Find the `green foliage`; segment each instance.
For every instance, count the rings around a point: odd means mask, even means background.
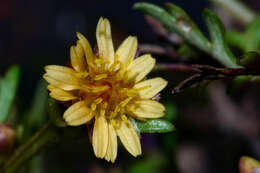
[[[135,9],[139,10],[148,15],[160,21],[167,30],[171,32],[174,32],[180,35],[185,39],[191,44],[198,47],[200,49],[209,53],[210,47],[211,47],[209,41],[206,39],[198,28],[186,13],[179,7],[173,4],[167,3],[166,7],[170,10],[168,12],[162,8],[150,3],[136,3],[134,6]]]
[[[258,66],[260,58],[257,52],[259,53],[260,41],[260,18],[258,17],[253,20],[248,26],[248,27],[245,32],[241,33],[237,31],[233,30],[227,33],[226,38],[229,44],[238,48],[242,50],[244,53],[240,60],[240,64],[244,66],[258,71]],[[236,78],[232,81],[235,83],[235,86],[239,86],[244,83],[248,81],[254,81],[258,82],[259,80],[259,76],[241,76]]]
[[[48,110],[49,116],[51,120],[56,126],[61,127],[66,127],[66,123],[63,119],[62,116],[63,118],[62,114],[63,116],[63,111],[61,109],[59,104],[54,99],[50,98],[49,97],[48,104]]]
[[[228,32],[226,38],[227,36],[228,43],[239,48],[245,52],[245,53],[251,51],[259,51],[260,41],[260,18],[256,18],[253,22],[249,24],[247,30],[243,33],[241,33],[236,31],[232,31]]]
[[[177,53],[180,57],[187,58],[191,58],[195,59],[193,58],[198,58],[200,53],[198,51],[197,52],[195,48],[188,44],[183,44],[183,46],[182,44],[178,50],[177,49]]]
[[[177,109],[177,108],[173,102],[172,101],[168,101],[164,104],[166,108],[166,112],[164,117],[163,118],[168,121],[173,122],[175,122],[177,118],[177,112],[178,114]]]
[[[225,40],[225,30],[223,25],[219,18],[217,17],[215,13],[208,9],[205,9],[203,12],[203,16],[204,20],[209,32],[212,43],[212,52],[214,56],[218,56],[221,63],[224,64],[229,67],[237,67],[233,65],[236,64],[236,59],[228,47],[228,46]]]
[[[129,170],[128,173],[147,173],[156,172],[162,168],[165,164],[165,159],[160,156],[161,155],[157,156],[157,155],[145,159],[141,161],[135,162],[136,163],[132,165]]]
[[[257,71],[259,70],[259,65],[258,67],[260,59],[260,54],[256,52],[250,51],[252,52],[248,52],[246,53],[241,57],[240,64],[244,66],[245,67],[249,67],[247,68],[253,69]]]
[[[211,38],[212,43],[205,37],[197,26],[192,20],[186,13],[186,12],[179,7],[171,3],[167,3],[166,7],[168,11],[162,8],[150,3],[136,3],[134,6],[135,9],[139,10],[148,15],[156,19],[161,22],[166,29],[170,32],[174,32],[178,34],[184,38],[188,43],[210,55],[222,64],[227,67],[237,68],[240,67],[236,62],[236,60],[234,56],[229,49],[226,42],[225,35],[225,31],[223,25],[220,20],[213,12],[207,9],[203,11],[203,15],[204,19],[209,31]]]
[[[138,128],[141,133],[162,133],[171,132],[175,130],[174,124],[173,126],[169,121],[161,119],[150,119],[152,120],[142,121],[135,120],[137,121],[135,121]]]
[[[48,93],[46,89],[46,82],[42,80],[40,80],[37,85],[37,87],[34,93],[34,98],[33,96],[31,104],[28,110],[24,113],[21,125],[19,128],[20,133],[19,135],[21,139],[20,140],[24,141],[28,139],[34,132],[37,129],[43,124],[46,119],[46,114]]]
[[[4,77],[5,78],[0,78],[0,111],[1,109],[0,118],[0,123],[6,120],[7,117],[10,109],[15,98],[19,82],[20,74],[20,68],[16,65],[10,67]]]

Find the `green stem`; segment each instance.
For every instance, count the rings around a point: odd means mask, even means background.
[[[22,166],[34,156],[40,152],[49,145],[58,142],[60,138],[60,135],[57,127],[50,121],[48,121],[45,125],[44,127],[43,127],[33,136],[15,152],[10,158],[6,160],[0,172],[5,173],[14,173],[18,171]]]
[[[228,12],[235,18],[242,23],[246,25],[253,21],[256,17],[257,15],[254,11],[249,8],[244,4],[238,0],[211,0],[211,2],[212,2],[218,6],[219,6],[223,8]]]

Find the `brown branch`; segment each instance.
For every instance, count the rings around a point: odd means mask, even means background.
[[[186,70],[188,72],[196,72],[195,74],[188,78],[183,81],[175,87],[172,91],[173,94],[180,92],[184,89],[197,86],[202,83],[204,83],[209,81],[222,79],[226,78],[230,78],[243,75],[260,75],[259,71],[252,71],[251,69],[243,68],[217,68],[212,66],[206,65],[183,65],[182,63],[182,69]],[[171,68],[167,69],[171,71]]]
[[[193,65],[188,65],[179,63],[177,64],[157,64],[153,70],[154,71],[166,71],[181,72],[187,72],[185,73],[189,72],[198,73],[202,71],[197,68],[192,66]]]

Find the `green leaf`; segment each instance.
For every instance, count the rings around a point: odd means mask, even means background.
[[[244,41],[245,48],[245,52],[252,51],[259,51],[260,39],[260,18],[256,18],[248,27],[247,31],[245,32],[244,37],[246,41],[245,43]]]
[[[162,23],[165,28],[171,32],[175,32],[181,36],[191,44],[204,51],[208,53],[210,53],[211,47],[210,43],[207,39],[201,32],[198,28],[186,13],[179,7],[173,4],[167,3],[166,6],[168,8],[169,12],[168,12],[162,8],[150,3],[143,3],[139,2],[141,3],[135,3],[134,8],[141,11],[146,14],[158,20]]]
[[[55,125],[59,127],[66,127],[67,125],[65,121],[64,121],[62,117],[63,117],[63,112],[60,107],[59,103],[55,100],[51,98],[49,98],[48,103],[48,111],[50,118]]]
[[[245,52],[256,51],[260,52],[259,51],[260,41],[260,18],[256,18],[253,22],[249,24],[247,30],[243,33],[238,32],[236,31],[232,31],[228,32],[226,37],[229,44],[230,44],[239,48]]]
[[[170,32],[174,32],[178,34],[185,39],[188,43],[210,55],[226,67],[235,68],[241,67],[236,63],[236,59],[229,49],[226,42],[224,37],[225,33],[223,25],[217,16],[211,11],[207,9],[205,10],[203,15],[207,26],[208,26],[209,32],[213,43],[210,43],[208,39],[204,36],[200,30],[196,25],[186,13],[186,12],[179,7],[171,3],[166,3],[166,8],[169,10],[167,11],[162,8],[150,3],[135,3],[134,8],[141,11],[145,14],[150,16],[156,19],[161,22],[166,29]]]
[[[245,45],[246,40],[244,34],[242,34],[242,33],[232,30],[226,33],[226,37],[225,37],[228,44],[238,48],[244,51],[245,53],[246,49],[246,43]]]
[[[141,133],[162,133],[171,132],[175,130],[175,128],[173,124],[172,124],[168,121],[161,119],[150,119],[152,120],[142,121],[135,120],[135,122],[138,128]]]
[[[19,81],[20,75],[20,68],[16,65],[14,65],[9,68],[6,74],[3,79],[0,80],[0,111],[1,109],[0,118],[0,123],[6,120],[7,117],[12,104],[16,95]]]
[[[222,64],[228,66],[226,67],[234,68],[239,67],[236,63],[236,59],[235,57],[230,50],[226,42],[225,37],[225,31],[224,27],[222,23],[218,17],[215,13],[208,9],[205,9],[203,12],[203,17],[209,31],[210,36],[212,43],[212,50],[215,57],[218,57],[218,59]]]

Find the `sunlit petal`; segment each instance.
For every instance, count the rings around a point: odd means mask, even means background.
[[[93,137],[92,137],[94,153],[95,153],[96,157],[100,158],[104,158],[107,151],[108,143],[108,124],[106,119],[105,116],[101,115],[96,115],[95,118],[94,128],[93,133]]]
[[[123,41],[123,42],[119,47],[116,52],[116,56],[117,55],[119,56],[119,60],[125,65],[127,65],[131,63],[134,58],[136,54],[137,48],[137,38],[132,36],[129,36],[128,38]]]
[[[109,123],[108,124],[108,137],[109,135],[108,142],[108,146],[107,151],[105,157],[105,158],[107,161],[111,161],[113,164],[117,156],[117,138],[116,131],[115,131],[113,126]]]
[[[155,78],[143,81],[139,83],[134,86],[135,90],[136,89],[140,91],[138,93],[141,98],[145,98],[148,99],[153,97],[163,89],[165,88],[168,82],[162,78],[158,77],[156,78]]]
[[[61,101],[67,101],[76,99],[78,98],[71,93],[72,92],[65,91],[61,89],[54,86],[49,85],[48,88],[48,89],[50,92],[50,96],[55,99]]]
[[[71,64],[74,69],[78,72],[83,72],[87,70],[86,60],[84,58],[84,50],[82,46],[80,45],[82,44],[78,44],[75,46],[71,46],[70,50]]]
[[[100,19],[98,23],[96,34],[97,40],[98,49],[99,53],[99,57],[108,61],[109,65],[111,65],[114,61],[114,51],[112,39],[111,33],[111,29],[109,21],[105,18],[106,19],[100,18]]]
[[[152,55],[146,54],[136,59],[132,62],[128,68],[128,70],[131,70],[129,78],[131,79],[129,80],[135,80],[133,81],[138,82],[144,78],[153,68],[155,64],[155,59],[150,56]]]
[[[120,124],[118,129],[116,129],[116,131],[120,139],[124,146],[127,150],[130,153],[135,157],[141,154],[141,147],[140,140],[131,122],[128,119],[128,122],[120,121]]]
[[[156,101],[152,100],[137,100],[128,105],[128,111],[131,113],[129,114],[136,116],[134,117],[143,118],[159,118],[163,116],[164,116],[165,107],[160,103]]]
[[[77,32],[77,36],[79,39],[78,43],[79,43],[84,50],[85,54],[86,60],[88,64],[89,65],[93,64],[94,56],[92,49],[88,41],[81,33]]]
[[[68,108],[64,113],[63,117],[68,124],[68,125],[75,126],[81,125],[84,124],[89,121],[93,118],[93,114],[90,110],[86,105],[85,101],[79,101]]]
[[[72,69],[68,67],[55,65],[49,65],[44,67],[46,72],[43,77],[44,77],[45,80],[52,85],[65,90],[70,90],[77,89],[79,88],[79,84],[78,79],[76,76],[76,72]]]

